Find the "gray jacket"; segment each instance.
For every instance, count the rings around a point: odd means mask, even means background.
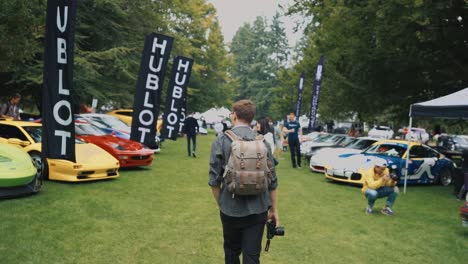
[[[211,186],[216,186],[221,188],[219,199],[219,203],[221,212],[226,215],[236,217],[242,217],[254,214],[258,214],[266,212],[271,206],[271,200],[268,192],[253,196],[241,196],[237,195],[233,197],[231,193],[223,185],[223,177],[224,169],[229,159],[231,144],[231,140],[223,134],[223,135],[216,138],[212,145],[210,163],[209,180],[208,184]],[[249,127],[245,125],[240,125],[231,129],[237,135],[247,140],[254,140],[256,137],[256,133]],[[272,174],[272,182],[268,189],[273,190],[277,188],[277,178],[275,169],[273,167]],[[268,151],[268,157],[272,162],[274,164],[271,151]],[[268,150],[270,147],[266,143]]]

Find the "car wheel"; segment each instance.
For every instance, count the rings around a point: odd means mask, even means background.
[[[439,177],[439,183],[444,186],[447,186],[451,184],[453,180],[453,176],[451,170],[447,168],[443,168],[440,172]]]
[[[37,173],[36,178],[39,178],[42,183],[43,178],[44,179],[48,179],[48,169],[47,162],[44,162],[42,158],[40,153],[36,152],[31,152],[29,154],[37,170]]]
[[[43,180],[41,176],[37,173],[33,180],[29,185],[33,193],[38,193],[42,188],[43,184]]]

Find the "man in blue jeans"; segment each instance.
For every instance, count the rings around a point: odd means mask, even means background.
[[[373,208],[376,200],[383,197],[388,197],[384,207],[380,212],[386,215],[391,216],[395,214],[392,208],[398,195],[399,191],[398,187],[396,186],[397,182],[392,180],[389,175],[389,171],[387,167],[387,160],[380,158],[376,158],[372,161],[374,166],[366,171],[361,171],[362,176],[364,180],[363,185],[362,192],[365,196],[367,198],[368,204],[365,212],[368,214],[373,214],[374,212]]]
[[[295,113],[291,112],[288,116],[288,122],[285,123],[283,129],[283,133],[287,134],[288,138],[288,144],[290,149],[292,165],[293,168],[301,168],[301,163],[300,140],[300,136],[302,136],[302,130],[300,124],[296,119]]]

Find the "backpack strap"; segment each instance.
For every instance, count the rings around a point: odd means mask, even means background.
[[[232,140],[230,141],[242,141],[242,139],[238,136],[231,130],[227,130],[223,133],[230,139]]]

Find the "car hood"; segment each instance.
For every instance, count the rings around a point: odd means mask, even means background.
[[[97,164],[110,166],[114,166],[117,161],[118,164],[118,160],[113,157],[113,156],[103,149],[93,144],[76,144],[75,148],[76,158],[76,163],[85,164]]]
[[[319,150],[318,150],[316,154],[311,158],[312,161],[317,162],[323,164],[328,163],[335,159],[339,158],[342,155],[351,156],[349,155],[359,154],[362,150],[355,149],[341,148],[324,148]]]
[[[23,151],[17,147],[12,145],[4,144],[0,144],[0,171],[3,175],[4,172],[10,174],[16,172],[25,170],[35,172],[36,170],[28,154]]]
[[[79,137],[86,141],[97,145],[100,146],[104,144],[109,145],[117,144],[130,151],[140,150],[144,149],[143,145],[138,142],[133,141],[128,139],[121,138],[114,136],[109,135],[101,136],[85,135],[87,136],[77,136]]]

